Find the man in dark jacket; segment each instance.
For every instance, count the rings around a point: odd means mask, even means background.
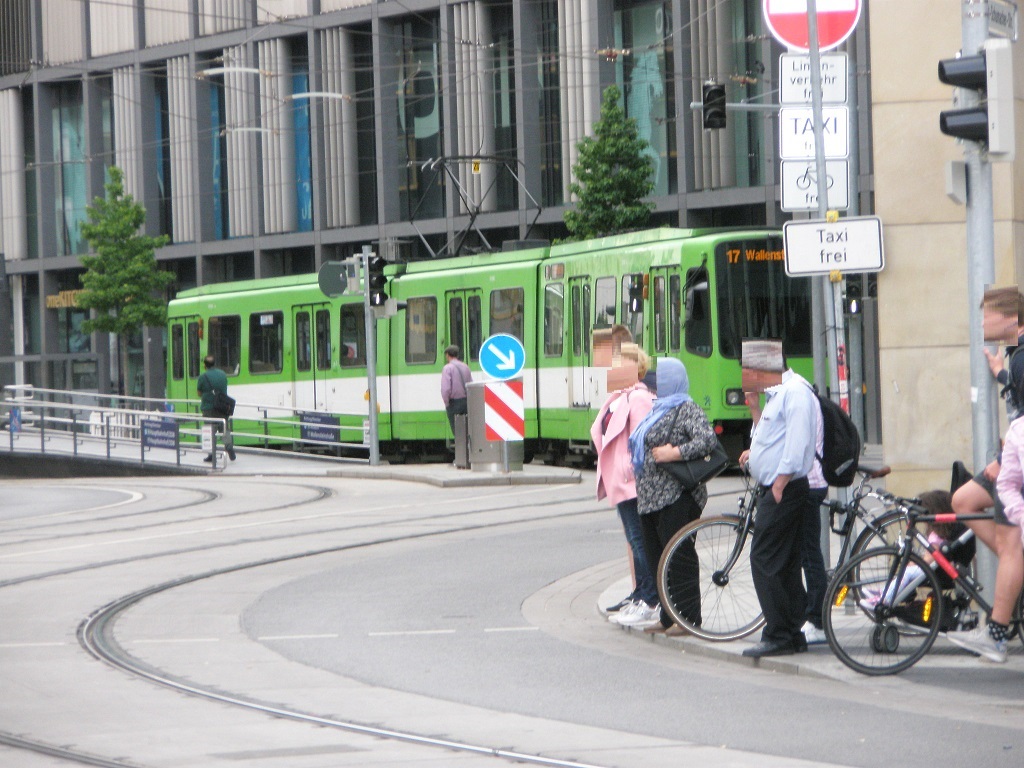
[[[220,412],[215,407],[215,393],[227,394],[228,384],[226,375],[223,370],[214,367],[215,361],[213,355],[207,355],[204,359],[205,370],[200,376],[197,382],[197,390],[201,396],[200,410],[205,418],[218,419],[214,426],[214,433],[224,430],[223,443],[232,462],[237,458],[233,448],[233,442],[228,422],[228,415]],[[213,452],[203,460],[207,462],[213,462]]]

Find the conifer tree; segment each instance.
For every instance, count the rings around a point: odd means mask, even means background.
[[[654,205],[643,200],[655,188],[651,178],[654,168],[652,160],[645,152],[650,144],[639,135],[635,118],[627,118],[620,102],[620,90],[613,85],[604,90],[600,117],[594,126],[594,137],[584,137],[578,144],[578,161],[573,167],[574,179],[568,189],[577,199],[575,209],[566,211],[563,218],[573,240],[582,240],[642,229],[648,224]]]

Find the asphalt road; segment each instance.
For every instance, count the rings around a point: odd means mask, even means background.
[[[594,503],[589,478],[579,485],[442,488],[404,481],[292,475],[274,476],[0,482],[0,765],[24,768],[70,763],[12,746],[12,737],[102,758],[117,766],[263,766],[287,768],[510,764],[485,750],[500,749],[607,768],[678,766],[962,766],[1019,764],[1024,746],[1023,666],[1015,656],[1005,667],[980,664],[962,653],[941,664],[927,660],[899,677],[872,679],[845,673],[825,648],[814,649],[796,675],[624,632],[603,619],[596,606],[626,576],[623,537],[614,511]],[[143,596],[112,621],[109,640],[129,658],[187,686],[332,719],[332,724],[311,724],[177,692],[106,665],[82,649],[83,621],[117,599],[159,585],[172,587]],[[708,513],[733,509],[735,479],[723,478]],[[408,740],[410,735],[483,747],[476,753]],[[386,738],[364,729],[389,729],[403,738]]]

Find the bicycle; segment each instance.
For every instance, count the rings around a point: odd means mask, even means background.
[[[824,610],[824,630],[832,652],[847,666],[864,675],[896,674],[910,668],[928,652],[940,632],[969,630],[977,626],[979,612],[989,615],[992,607],[980,595],[982,588],[968,566],[952,562],[948,556],[953,546],[968,543],[974,534],[969,529],[954,541],[935,546],[917,526],[921,523],[945,523],[992,519],[992,513],[952,514],[928,514],[911,500],[902,500],[901,505],[907,517],[907,528],[896,545],[870,549],[855,556],[836,572],[826,591]],[[1024,591],[1015,604],[1009,636],[1018,636],[1023,641]],[[915,550],[915,545],[929,554],[930,563]]]
[[[659,562],[657,577],[661,604],[674,621],[697,637],[712,641],[730,641],[747,636],[763,626],[764,620],[754,587],[749,560],[745,550],[755,524],[756,505],[761,488],[746,474],[746,488],[738,503],[739,513],[702,518],[689,524],[676,533],[665,547]],[[840,565],[850,556],[892,539],[895,527],[902,530],[903,518],[889,509],[897,498],[873,487],[868,482],[890,474],[890,467],[873,468],[862,466],[857,470],[862,479],[853,490],[848,503],[826,502],[832,517],[832,529],[845,537],[838,561]],[[701,623],[697,624],[684,615],[685,597],[692,595],[695,569],[701,604]],[[878,499],[884,506],[883,513],[872,515],[863,503],[870,498]],[[851,534],[858,519],[864,526],[855,537]],[[835,520],[838,514],[846,515],[837,531]]]

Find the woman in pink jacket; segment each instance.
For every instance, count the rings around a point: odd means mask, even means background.
[[[643,536],[637,509],[637,496],[628,441],[631,431],[652,408],[654,396],[642,382],[638,382],[610,394],[591,428],[591,436],[597,452],[596,478],[598,499],[606,499],[617,507],[631,552],[634,580],[634,590],[628,597],[608,609],[612,619],[638,611],[651,612],[656,618],[659,601],[655,579],[648,566],[643,547]],[[635,345],[630,345],[623,352],[624,357],[629,358],[631,350],[636,349],[638,376],[641,380],[647,371],[648,356]]]

